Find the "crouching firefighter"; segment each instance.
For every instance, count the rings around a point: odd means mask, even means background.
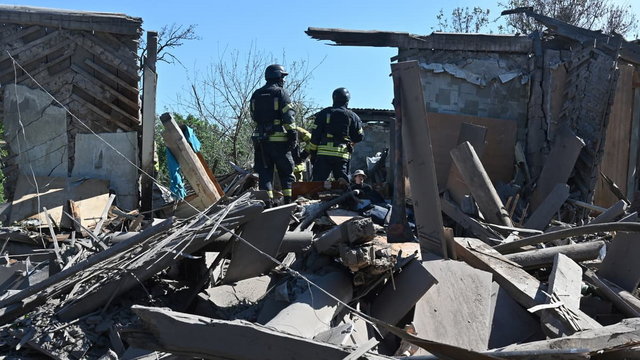
[[[267,191],[269,198],[268,208],[273,205],[273,177],[274,165],[277,170],[279,176],[285,203],[291,203],[294,164],[291,152],[297,145],[297,135],[294,120],[295,113],[292,108],[290,97],[283,87],[285,78],[288,74],[282,65],[274,64],[268,66],[265,71],[266,84],[254,92],[251,98],[251,113],[256,126],[252,138],[254,146],[254,170],[259,176],[259,189]]]
[[[312,177],[314,181],[326,181],[331,173],[336,180],[343,179],[348,183],[349,163],[354,144],[363,140],[364,134],[360,118],[352,111],[348,109],[348,103],[350,99],[350,92],[345,88],[338,88],[332,93],[333,106],[325,108],[316,114],[312,133],[310,149],[313,163]]]

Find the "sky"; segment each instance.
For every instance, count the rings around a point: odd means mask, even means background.
[[[183,65],[158,63],[157,112],[172,111],[181,112],[176,100],[179,95],[188,92],[188,80],[194,73],[203,71],[219,57],[219,51],[235,49],[244,54],[254,45],[257,50],[278,55],[285,52],[288,60],[306,60],[311,67],[317,66],[308,87],[309,99],[319,107],[330,106],[332,91],[338,87],[347,87],[351,94],[350,107],[361,108],[392,109],[393,90],[390,76],[390,58],[397,54],[397,49],[389,48],[328,46],[326,41],[316,41],[303,32],[309,27],[394,31],[425,35],[430,34],[437,25],[436,16],[441,8],[447,15],[456,7],[477,6],[490,9],[491,20],[499,17],[498,0],[451,0],[444,2],[424,0],[387,0],[259,1],[255,0],[223,1],[218,0],[202,1],[189,0],[171,1],[160,0],[150,1],[114,0],[98,2],[74,0],[32,0],[11,2],[7,4],[79,10],[122,13],[143,18],[143,30],[159,30],[163,25],[178,24],[196,24],[200,40],[190,41],[173,51]],[[615,0],[616,3],[631,4],[633,12],[640,16],[640,5],[638,1]]]

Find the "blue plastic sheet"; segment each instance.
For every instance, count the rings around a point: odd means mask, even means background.
[[[187,194],[183,178],[178,161],[168,148],[166,148],[167,164],[170,180],[170,190],[173,195],[181,199],[183,199]],[[195,152],[199,152],[201,147],[201,143],[195,134],[195,130],[187,126],[183,128],[184,136]]]

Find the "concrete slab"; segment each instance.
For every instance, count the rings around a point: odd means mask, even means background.
[[[437,281],[419,261],[412,261],[404,267],[401,272],[395,275],[393,282],[389,281],[381,291],[379,295],[372,301],[370,313],[373,317],[390,324],[394,325],[398,323],[422,297]]]
[[[248,279],[242,280],[232,285],[222,285],[206,289],[205,291],[209,296],[209,300],[218,307],[223,308],[233,307],[242,303],[255,303],[265,295],[266,295],[270,288],[271,280],[271,276],[261,276]]]
[[[640,282],[640,263],[637,258],[640,258],[640,234],[625,232],[617,232],[611,244],[607,246],[607,253],[598,271],[598,275],[612,282],[630,292],[634,292]]]
[[[451,260],[439,260],[435,261],[425,261],[421,264],[438,280],[416,304],[413,323],[418,337],[477,351],[487,351],[491,326],[491,291],[492,275],[487,272],[475,269],[463,262]],[[415,355],[424,355],[429,354],[424,349],[420,349]]]
[[[17,164],[21,174],[33,175],[31,171],[37,176],[68,176],[68,160],[67,115],[65,110],[52,104],[52,98],[43,91],[26,87],[22,85],[6,84],[4,88],[4,121],[5,139],[11,150],[11,153],[17,155]]]
[[[264,325],[274,328],[280,331],[310,339],[321,333],[330,329],[330,325],[333,318],[342,307],[338,302],[324,293],[313,285],[309,285],[306,291],[301,294],[288,306],[278,313],[275,317]],[[347,303],[351,300],[353,293],[351,277],[340,271],[334,271],[322,276],[310,278],[313,282],[343,302]]]
[[[540,328],[540,323],[538,319],[515,301],[497,282],[493,282],[491,290],[492,294],[491,331],[488,345],[489,349],[494,349],[516,343],[522,343],[534,340],[539,340],[546,339]]]
[[[251,221],[244,225],[240,236],[257,248],[273,257],[277,256],[279,248],[289,223],[291,215],[297,204],[288,204],[263,211],[260,215]],[[269,259],[246,244],[236,240],[232,249],[231,262],[223,280],[227,284],[259,275],[273,268],[276,264]]]
[[[122,133],[102,133],[98,135],[116,149],[122,156],[93,134],[77,134],[75,144],[75,157],[72,177],[85,177],[109,180],[110,188],[114,190],[116,197],[115,202],[118,207],[125,210],[132,210],[138,207],[138,169],[126,160],[138,165],[138,141],[136,132],[124,132]]]

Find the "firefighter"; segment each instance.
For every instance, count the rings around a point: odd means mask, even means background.
[[[266,84],[254,92],[251,98],[251,113],[256,126],[252,138],[254,146],[254,170],[259,174],[259,189],[267,191],[269,198],[268,208],[273,205],[273,177],[274,165],[277,170],[279,176],[285,203],[291,203],[294,163],[291,151],[297,146],[297,133],[294,119],[295,113],[292,107],[290,98],[284,87],[285,78],[288,74],[282,65],[272,64],[267,67],[265,71]]]
[[[336,180],[344,179],[348,184],[349,163],[354,144],[363,140],[364,134],[360,118],[352,111],[348,109],[348,103],[350,99],[350,92],[345,88],[341,87],[333,91],[332,97],[333,105],[322,110],[315,115],[314,127],[312,134],[310,148],[313,164],[312,177],[314,181],[326,181],[331,173]]]

